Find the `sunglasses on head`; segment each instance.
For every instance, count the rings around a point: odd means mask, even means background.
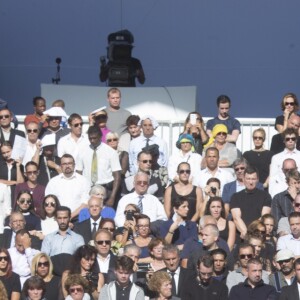
[[[8,261],[8,256],[0,256],[0,261],[5,260],[3,261]]]
[[[45,202],[44,205],[44,207],[51,207],[49,206],[54,207],[56,206],[56,203],[54,202]]]
[[[20,204],[26,204],[24,203],[28,204],[31,204],[32,202],[32,200],[30,199],[19,199]]]
[[[83,292],[83,288],[81,287],[77,287],[79,288],[70,288],[69,291],[71,293],[76,293],[74,292],[82,293]]]
[[[27,133],[37,133],[38,131],[38,129],[27,129]]]
[[[0,115],[0,119],[6,119],[10,117],[10,115]]]
[[[111,241],[109,240],[99,240],[95,242],[99,245],[106,245],[104,246],[109,245],[111,244]]]
[[[48,267],[49,267],[49,262],[47,261],[45,262],[38,262],[38,267],[43,267],[41,266]]]
[[[71,125],[76,128],[80,126],[82,127],[83,126],[83,122],[78,123]]]
[[[189,169],[181,169],[183,170],[179,170],[179,174],[185,174],[183,173],[190,174],[191,172],[191,170]]]

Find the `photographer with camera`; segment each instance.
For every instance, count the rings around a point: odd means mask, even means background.
[[[117,228],[115,235],[115,239],[124,246],[125,246],[128,241],[132,241],[134,237],[136,237],[137,233],[136,232],[136,217],[138,217],[140,213],[140,211],[137,205],[133,204],[128,204],[125,208],[124,213],[125,217],[125,221],[123,226]]]
[[[69,275],[74,274],[79,274],[87,280],[89,284],[89,293],[92,299],[97,300],[101,289],[104,284],[104,277],[102,273],[98,273],[91,271],[95,263],[97,252],[95,248],[89,245],[84,245],[79,247],[73,255],[71,260],[70,269],[63,272],[62,279],[63,294],[65,298],[68,294],[68,292],[65,288],[65,283]]]

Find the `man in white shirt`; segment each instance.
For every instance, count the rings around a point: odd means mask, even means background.
[[[213,147],[210,147],[206,149],[205,156],[206,168],[200,171],[198,177],[193,179],[193,185],[195,185],[201,187],[203,191],[206,186],[208,179],[213,178],[217,178],[220,180],[221,184],[220,192],[222,195],[223,188],[225,184],[230,182],[234,180],[234,178],[232,174],[228,171],[218,167],[219,156],[219,152],[217,148]]]
[[[288,218],[291,231],[291,234],[286,235],[279,237],[278,241],[277,242],[277,251],[284,249],[288,249],[292,251],[295,255],[295,257],[296,257],[300,256],[300,212],[292,212],[289,216]]]
[[[116,213],[115,220],[116,226],[120,227],[124,225],[125,219],[124,211],[126,206],[129,204],[133,204],[137,205],[140,209],[141,213],[146,214],[150,218],[151,222],[158,220],[166,220],[167,218],[164,208],[160,201],[154,195],[147,194],[147,190],[149,185],[149,176],[145,173],[139,172],[135,175],[134,182],[134,187],[135,191],[122,197],[119,202]]]
[[[41,251],[31,248],[31,239],[28,231],[24,229],[20,229],[16,234],[15,241],[15,246],[8,249],[11,257],[12,265],[12,270],[20,276],[21,285],[23,285],[27,278],[31,277],[31,266],[32,260],[36,254],[37,254]]]
[[[72,113],[68,119],[68,123],[70,128],[71,128],[71,132],[65,136],[60,139],[57,146],[57,152],[59,157],[61,157],[65,154],[69,154],[73,156],[75,160],[75,162],[77,162],[79,151],[80,153],[80,147],[83,145],[87,145],[89,144],[88,139],[82,132],[83,125],[83,121],[81,116],[76,113]]]
[[[70,208],[72,213],[71,219],[76,218],[82,208],[87,207],[87,202],[89,198],[89,194],[90,186],[88,180],[81,175],[75,172],[75,165],[74,158],[69,154],[64,154],[61,159],[61,165],[62,173],[56,176],[50,180],[46,187],[45,195],[53,194],[58,197],[61,205],[66,206]]]
[[[82,148],[79,156],[78,163],[76,170],[86,178],[89,182],[90,186],[95,186],[93,185],[99,184],[105,187],[108,195],[108,199],[105,203],[105,205],[110,206],[114,205],[121,181],[121,168],[118,153],[113,149],[109,146],[101,142],[102,133],[98,126],[89,126],[88,133],[88,137],[91,144]]]
[[[294,129],[290,128],[287,128],[282,134],[285,146],[285,149],[281,152],[273,156],[271,161],[270,170],[270,178],[279,174],[283,172],[282,169],[282,164],[285,159],[290,158],[294,159],[296,163],[298,168],[299,168],[300,164],[300,151],[296,150],[296,145],[298,136],[298,132]]]
[[[161,166],[167,167],[168,159],[168,152],[167,143],[162,139],[154,134],[154,130],[155,131],[159,125],[157,121],[151,116],[147,115],[142,117],[138,124],[142,128],[143,134],[137,138],[133,139],[130,143],[129,148],[129,166],[131,174],[135,174],[138,170],[137,163],[137,156],[143,148],[155,144],[157,144],[159,148],[159,157],[157,162]]]

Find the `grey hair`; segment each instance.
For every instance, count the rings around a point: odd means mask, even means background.
[[[106,190],[103,186],[98,184],[98,185],[93,186],[90,191],[89,194],[91,196],[99,196],[101,194],[105,195],[103,197],[105,200],[106,196]]]
[[[141,253],[141,248],[134,244],[129,244],[125,246],[124,249],[123,253],[125,256],[127,252],[132,249],[137,250],[139,254],[140,257]]]
[[[246,169],[248,166],[248,161],[243,157],[239,158],[238,158],[233,162],[232,167],[234,168],[239,165],[241,164],[245,165]]]

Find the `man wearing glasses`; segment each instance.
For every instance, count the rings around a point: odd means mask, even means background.
[[[140,208],[140,212],[147,215],[150,219],[152,223],[157,220],[166,220],[167,218],[164,208],[162,204],[157,197],[152,195],[147,192],[149,185],[149,177],[146,173],[142,172],[138,172],[134,178],[134,192],[126,195],[121,198],[118,204],[115,218],[116,226],[121,227],[125,221],[125,217],[124,213],[125,209],[128,204],[135,204]]]
[[[89,142],[87,136],[82,133],[83,126],[83,122],[82,118],[79,114],[75,113],[72,113],[68,119],[68,123],[71,130],[70,133],[60,139],[57,146],[57,153],[59,157],[61,157],[65,154],[69,154],[73,156],[76,163],[80,148],[81,146],[88,145]]]
[[[244,243],[240,245],[238,253],[238,260],[240,267],[233,271],[229,272],[228,276],[227,277],[226,284],[229,290],[230,291],[233,286],[238,284],[244,282],[248,276],[248,273],[247,264],[249,260],[250,259],[254,257],[254,249],[250,244]],[[262,278],[264,282],[264,283],[268,284],[269,283],[269,279],[268,274],[266,271],[262,270]]]

